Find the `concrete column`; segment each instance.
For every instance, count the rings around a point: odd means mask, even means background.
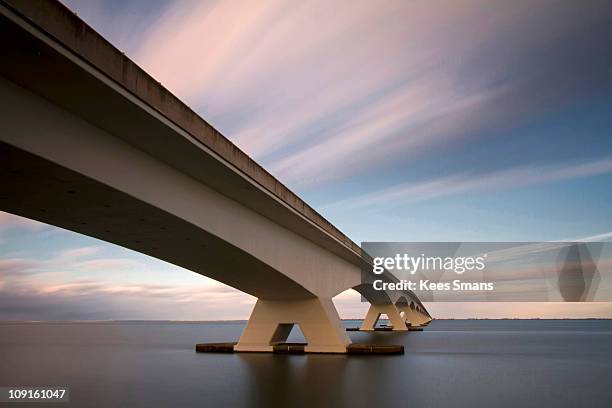
[[[427,316],[411,308],[407,305],[396,305],[399,310],[404,313],[405,322],[409,322],[411,327],[418,327],[427,324],[431,319]]]
[[[379,305],[371,304],[360,329],[366,331],[373,331],[382,313],[383,314],[387,314],[394,331],[403,331],[408,330],[395,305],[391,304]]]
[[[294,324],[298,324],[308,344],[305,348],[305,352],[315,352],[344,353],[351,342],[342,323],[331,299],[320,298],[306,300],[288,301],[268,300],[258,299],[245,329],[238,343],[234,349],[238,351],[273,351],[273,344],[285,342]]]

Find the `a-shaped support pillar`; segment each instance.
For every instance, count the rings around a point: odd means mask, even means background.
[[[432,321],[430,317],[417,311],[406,304],[405,305],[399,304],[396,306],[399,311],[403,313],[406,324],[408,324],[412,327],[418,327],[426,324]]]
[[[315,298],[316,299],[289,301],[269,300],[258,299],[247,325],[234,351],[272,352],[275,344],[285,342],[294,324],[298,324],[307,342],[304,352],[327,353],[345,353],[347,347],[351,342],[342,323],[331,299]]]
[[[395,305],[391,304],[380,304],[382,305],[371,304],[360,329],[364,331],[372,331],[374,330],[379,319],[382,314],[386,314],[388,317],[390,322],[393,327],[392,331],[406,331],[407,327],[398,310]]]

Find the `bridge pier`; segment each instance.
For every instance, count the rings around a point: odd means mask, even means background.
[[[396,306],[399,311],[404,313],[404,318],[407,324],[409,322],[411,327],[419,327],[428,324],[431,320],[431,318],[422,313],[419,312],[412,307],[407,304],[396,304]]]
[[[360,330],[365,331],[374,331],[377,322],[382,314],[386,314],[388,317],[390,322],[393,327],[393,331],[406,331],[407,329],[405,322],[402,318],[396,306],[391,303],[387,304],[371,304],[369,308]]]
[[[275,344],[285,343],[295,323],[299,325],[307,342],[304,351],[318,353],[346,353],[351,340],[347,335],[332,300],[325,297],[305,300],[270,300],[258,299],[245,329],[239,341],[234,348],[235,351],[250,352],[272,352]]]

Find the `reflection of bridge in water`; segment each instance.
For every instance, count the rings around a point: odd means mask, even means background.
[[[370,290],[361,283],[362,266],[367,262],[360,248],[111,45],[62,5],[55,1],[23,2],[0,0],[0,35],[8,40],[0,44],[2,56],[0,91],[3,103],[0,142],[2,188],[0,209],[111,242],[205,275],[259,298],[236,349],[244,351],[271,351],[275,342],[284,342],[293,324],[299,324],[308,343],[306,352],[344,352],[350,343],[332,300],[335,295],[354,287],[372,304],[361,329],[371,330],[382,313],[388,316],[395,330],[406,330],[406,321],[416,326],[432,320],[418,298],[411,291],[398,295]]]

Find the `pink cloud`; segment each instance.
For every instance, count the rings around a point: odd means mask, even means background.
[[[128,270],[140,267],[142,267],[142,263],[135,260],[123,258],[104,258],[100,259],[95,259],[78,262],[75,266],[76,268],[85,272],[92,271],[101,271]]]
[[[500,318],[573,318],[577,319],[586,318],[612,318],[612,303],[608,302],[561,303],[553,302],[526,302],[522,303],[490,302],[452,303],[437,302],[425,304],[431,314],[437,318],[489,318],[493,319]]]
[[[312,186],[351,176],[374,165],[377,160],[397,159],[396,152],[415,151],[444,144],[477,122],[486,122],[503,113],[480,109],[496,98],[508,97],[509,84],[488,85],[485,78],[466,78],[464,63],[474,56],[487,39],[506,34],[509,30],[536,29],[532,25],[547,15],[547,4],[531,5],[497,3],[493,6],[481,1],[446,2],[433,8],[429,2],[390,1],[382,5],[363,0],[330,4],[320,0],[289,4],[279,0],[260,1],[177,3],[168,8],[142,37],[142,45],[135,53],[135,60],[171,90],[197,107],[201,114],[214,124],[218,121],[230,128],[220,130],[248,153],[261,160],[281,179],[293,187]],[[548,28],[529,40],[535,50],[568,29],[553,20]]]
[[[24,229],[32,231],[36,231],[48,228],[52,228],[46,224],[25,218],[21,217],[8,213],[0,211],[0,233],[4,230],[13,229]]]

